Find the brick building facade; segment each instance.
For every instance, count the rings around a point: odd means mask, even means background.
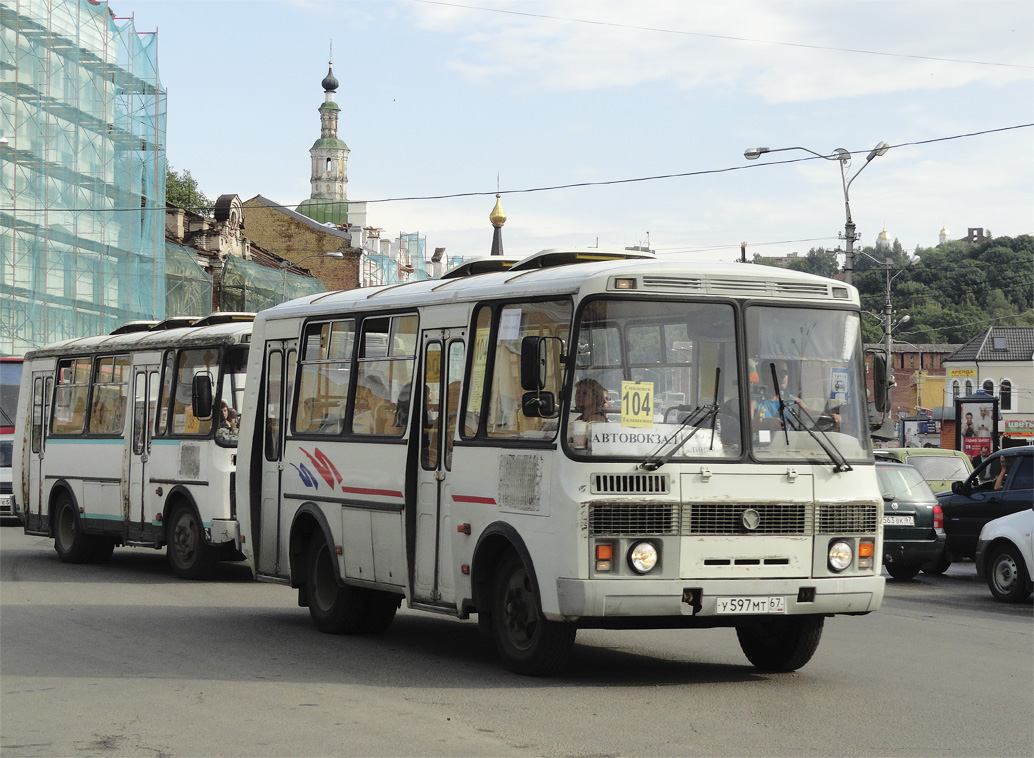
[[[304,267],[324,282],[328,290],[341,290],[358,288],[359,279],[361,248],[353,245],[353,233],[334,226],[322,224],[262,196],[258,195],[243,203],[245,218],[245,232],[248,238],[263,248],[274,250],[286,259],[298,263],[307,258]],[[340,260],[319,258],[329,252],[342,252],[345,257]]]

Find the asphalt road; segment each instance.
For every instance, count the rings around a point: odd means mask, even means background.
[[[618,632],[580,631],[570,671],[558,679],[529,679],[510,674],[498,664],[490,641],[472,623],[403,610],[389,631],[379,637],[335,637],[316,633],[291,589],[252,581],[242,566],[223,563],[215,580],[189,583],[174,578],[161,552],[119,548],[107,566],[71,566],[60,563],[50,541],[28,536],[10,525],[0,530],[0,750],[5,758],[29,756],[320,756],[341,755],[518,756],[850,755],[1031,756],[1034,752],[1034,604],[999,605],[976,577],[972,564],[953,566],[946,575],[890,584],[883,609],[866,617],[828,619],[820,648],[810,663],[795,674],[761,675],[746,662],[731,630]]]

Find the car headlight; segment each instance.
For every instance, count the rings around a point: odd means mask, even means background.
[[[628,563],[631,568],[640,574],[644,574],[648,573],[654,569],[658,563],[659,555],[658,549],[653,543],[644,541],[635,544],[628,553]]]
[[[828,562],[829,566],[833,571],[838,572],[843,571],[851,566],[853,559],[853,553],[852,546],[847,541],[839,540],[830,544],[828,555]]]

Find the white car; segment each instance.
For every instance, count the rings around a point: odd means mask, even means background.
[[[981,530],[976,547],[975,560],[978,574],[986,580],[994,598],[1002,602],[1017,603],[1025,600],[1032,594],[1032,577],[1034,573],[1034,549],[1031,544],[1034,531],[1034,508],[1024,510],[989,521]]]

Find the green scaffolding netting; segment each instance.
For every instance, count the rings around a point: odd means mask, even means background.
[[[8,142],[0,145],[0,355],[20,355],[31,348],[60,339],[107,332],[130,320],[166,317],[165,247],[164,243],[166,94],[158,78],[156,34],[138,33],[131,18],[114,19],[107,5],[81,0],[0,0],[0,131]]]
[[[168,317],[177,316],[206,316],[212,311],[213,287],[212,279],[196,261],[194,250],[166,241],[166,313]]]
[[[227,257],[221,278],[220,311],[231,311],[255,312],[295,298],[326,291],[321,281],[312,277],[302,276],[264,267],[250,261],[234,257]]]

